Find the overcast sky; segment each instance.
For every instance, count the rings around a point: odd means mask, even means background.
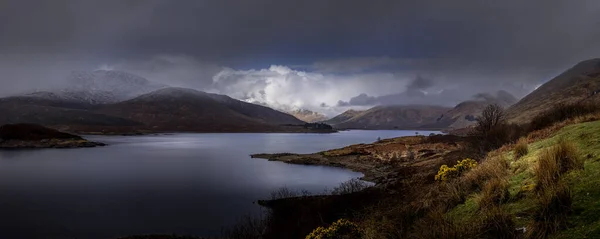
[[[129,71],[155,81],[226,94],[243,100],[267,103],[275,107],[296,106],[331,114],[353,106],[352,101],[361,97],[396,99],[401,103],[427,103],[450,105],[479,93],[505,89],[519,97],[581,60],[600,57],[600,2],[596,0],[533,0],[529,1],[515,0],[494,1],[478,0],[428,1],[376,0],[297,0],[208,0],[204,1],[168,0],[0,0],[0,94],[10,94],[52,86],[59,83],[73,70],[114,69]],[[431,97],[409,97],[415,90]]]

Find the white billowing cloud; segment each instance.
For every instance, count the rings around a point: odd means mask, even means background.
[[[401,80],[398,75],[387,73],[370,73],[347,75],[335,75],[312,72],[298,71],[285,66],[274,65],[266,69],[238,70],[227,68],[216,74],[213,78],[212,92],[223,94],[245,101],[265,104],[275,108],[286,110],[287,109],[302,108],[331,115],[344,110],[335,106],[340,99],[346,99],[364,93],[375,95],[383,95],[402,91],[406,81]]]
[[[415,76],[384,72],[367,73],[355,72],[333,73],[318,71],[300,71],[288,66],[274,65],[264,69],[239,70],[200,61],[192,57],[181,55],[159,55],[143,61],[121,61],[111,65],[103,65],[99,68],[127,71],[141,76],[149,80],[173,86],[186,87],[214,93],[227,95],[233,98],[249,102],[263,104],[281,110],[306,109],[332,116],[345,110],[345,108],[336,106],[340,99],[349,99],[359,94],[364,93],[375,96],[385,95],[404,91],[405,85]]]
[[[137,61],[122,61],[112,65],[102,67],[131,72],[153,81],[173,86],[186,87],[214,93],[223,94],[244,101],[263,104],[279,110],[306,109],[332,116],[349,109],[363,109],[382,104],[430,104],[450,106],[470,98],[473,94],[506,90],[520,97],[532,90],[531,83],[540,84],[532,79],[540,79],[540,73],[525,68],[520,74],[507,74],[471,65],[449,64],[453,61],[441,59],[397,59],[384,57],[356,58],[323,61],[303,66],[293,66],[275,65],[262,69],[236,69],[202,61],[186,55],[158,55],[147,60]]]

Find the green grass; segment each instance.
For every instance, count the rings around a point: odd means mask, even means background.
[[[565,230],[556,233],[552,238],[600,238],[600,121],[590,122],[572,125],[565,127],[556,133],[553,137],[529,144],[529,154],[515,160],[513,152],[507,152],[506,156],[512,159],[511,168],[511,174],[509,180],[511,199],[508,203],[502,204],[502,209],[512,214],[518,227],[525,226],[530,221],[536,206],[536,201],[532,192],[535,181],[532,168],[542,150],[555,144],[561,138],[574,143],[585,160],[584,169],[566,174],[564,180],[571,189],[573,197],[573,212],[569,217],[569,227]],[[476,201],[479,193],[472,193],[467,200],[446,213],[446,218],[460,225],[467,225],[479,216],[479,207]]]
[[[470,222],[479,210],[479,207],[477,203],[477,195],[471,195],[464,203],[457,206],[450,211],[445,215],[446,219],[454,222],[458,224],[466,224]]]

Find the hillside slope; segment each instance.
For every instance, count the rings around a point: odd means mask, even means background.
[[[477,118],[488,105],[493,104],[497,104],[504,108],[507,108],[517,102],[517,99],[509,93],[505,91],[498,91],[495,95],[489,94],[478,94],[475,99],[462,102],[457,105],[452,109],[442,115],[439,121],[447,123],[449,129],[458,129],[468,127],[474,124]]]
[[[270,124],[304,124],[303,121],[296,118],[292,115],[261,105],[250,103],[243,101],[237,100],[225,95],[215,94],[196,91],[196,92],[207,96],[225,105],[230,109],[246,116],[265,123]]]
[[[600,132],[600,121],[595,121],[566,126],[548,138],[537,141],[530,140],[528,147],[529,151],[523,157],[517,158],[513,152],[500,151],[510,163],[507,178],[509,198],[498,207],[509,218],[514,221],[514,228],[527,228],[526,232],[534,226],[533,221],[565,216],[566,227],[558,230],[551,238],[600,238],[600,187],[596,186],[600,183],[600,136],[594,132]],[[561,139],[573,144],[576,148],[576,155],[583,160],[583,169],[575,168],[561,176],[563,185],[568,188],[569,196],[565,196],[572,202],[567,203],[563,197],[557,200],[564,200],[561,205],[570,206],[569,212],[554,208],[549,209],[549,214],[543,214],[545,218],[541,218],[538,212],[544,201],[539,199],[540,196],[536,194],[536,188],[540,187],[535,174],[540,157],[549,149],[558,144]],[[485,192],[475,192],[467,197],[466,201],[450,210],[445,216],[451,223],[460,228],[481,219],[481,204],[479,200]],[[483,162],[479,167],[484,167],[488,162]],[[546,239],[550,235],[541,235]]]
[[[350,109],[330,119],[323,121],[323,123],[324,123],[335,126],[336,125],[344,122],[358,115],[364,111],[359,111]]]
[[[142,124],[134,121],[99,113],[93,111],[90,105],[67,101],[59,100],[47,100],[38,98],[18,97],[0,98],[0,125],[5,124],[25,123],[34,124],[38,124],[46,126],[96,126],[100,127],[111,126],[138,126]]]
[[[446,107],[438,106],[414,105],[402,106],[404,105],[395,105],[391,106],[377,106],[361,113],[341,123],[335,125],[336,128],[345,129],[436,129],[445,128],[447,125],[438,124],[439,116],[451,109]]]
[[[516,123],[526,123],[532,119],[536,115],[549,109],[556,104],[565,103],[571,103],[584,100],[590,100],[597,103],[600,97],[595,96],[600,90],[600,59],[591,59],[577,64],[568,70],[544,84],[512,106],[507,111],[507,116],[510,121]]]
[[[185,88],[165,88],[135,98],[127,101],[105,106],[97,111],[101,113],[143,123],[148,128],[152,130],[169,131],[236,132],[277,130],[277,126],[283,124],[303,124],[305,123],[290,115],[265,107],[235,100],[223,95],[216,95]]]
[[[322,122],[328,118],[324,115],[320,113],[304,109],[295,109],[297,110],[286,111],[290,114],[298,119],[308,123]]]
[[[561,122],[549,128],[531,133],[522,142],[529,148],[519,157],[515,157],[515,145],[510,144],[486,154],[473,153],[469,138],[449,135],[423,136],[412,136],[381,140],[371,144],[362,144],[310,154],[297,154],[289,153],[252,155],[255,157],[295,164],[336,165],[365,173],[364,179],[374,181],[377,186],[357,192],[353,191],[341,195],[302,197],[258,201],[273,211],[271,229],[281,238],[304,238],[312,232],[319,232],[318,227],[327,228],[340,218],[349,220],[364,238],[590,238],[600,238],[600,171],[600,140],[598,114],[587,117]],[[478,158],[478,163],[466,165],[456,161],[473,161]],[[437,178],[442,173],[448,176],[444,179]],[[556,164],[539,164],[551,160]],[[342,188],[350,188],[349,184],[341,184]],[[304,222],[300,227],[296,222],[300,220]],[[597,120],[583,123],[575,123],[587,120]],[[334,231],[342,235],[346,231]],[[448,165],[456,170],[448,170]]]
[[[38,92],[21,96],[0,98],[0,124],[23,123],[38,124],[73,132],[110,133],[131,133],[165,131],[221,132],[268,132],[272,131],[281,132],[288,132],[305,131],[301,128],[279,127],[283,125],[304,125],[304,122],[288,114],[266,107],[236,100],[224,95],[211,94],[190,89],[182,88],[163,88],[156,91],[142,95],[130,100],[116,103],[96,104],[88,101],[65,97],[61,94],[50,92]]]

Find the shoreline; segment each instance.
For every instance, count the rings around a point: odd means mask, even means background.
[[[393,184],[416,171],[427,171],[438,166],[440,160],[444,159],[448,154],[460,150],[466,138],[449,135],[420,136],[406,136],[382,140],[372,143],[351,145],[341,148],[306,154],[284,153],[268,153],[252,154],[250,158],[259,158],[271,161],[278,161],[291,164],[328,166],[342,168],[361,173],[365,175],[360,179],[374,183],[376,187],[384,187],[389,184]]]
[[[280,162],[291,164],[311,166],[322,166],[340,168],[360,173],[364,176],[359,179],[370,182],[377,184],[377,179],[376,175],[372,172],[360,167],[332,161],[330,162],[323,161],[327,159],[320,159],[319,153],[309,154],[278,153],[270,154],[261,153],[259,154],[253,154],[249,157],[253,158],[265,159],[269,161]]]
[[[305,134],[329,134],[338,133],[341,131],[330,131],[326,132],[312,131],[301,132],[297,131],[171,131],[139,132],[130,132],[124,133],[112,132],[108,132],[104,133],[100,132],[76,131],[71,132],[79,135],[102,136],[136,136],[157,135],[180,134],[216,134],[220,133],[229,134],[240,134],[263,133],[282,133]]]
[[[31,149],[45,149],[54,148],[58,149],[75,148],[89,148],[96,147],[107,146],[107,144],[99,142],[95,142],[84,139],[48,139],[46,140],[8,140],[0,141],[0,150],[8,150]]]
[[[171,134],[194,133],[203,134],[226,133],[237,133],[241,134],[252,133],[283,133],[306,134],[310,133],[323,134],[327,134],[338,133],[341,131],[335,130],[249,130],[245,131],[235,130],[199,130],[177,131],[163,131],[141,130],[121,131],[123,132],[115,131],[110,131],[102,132],[98,131],[78,130],[64,130],[64,131],[73,133],[78,135],[111,136],[132,136],[155,135]]]

